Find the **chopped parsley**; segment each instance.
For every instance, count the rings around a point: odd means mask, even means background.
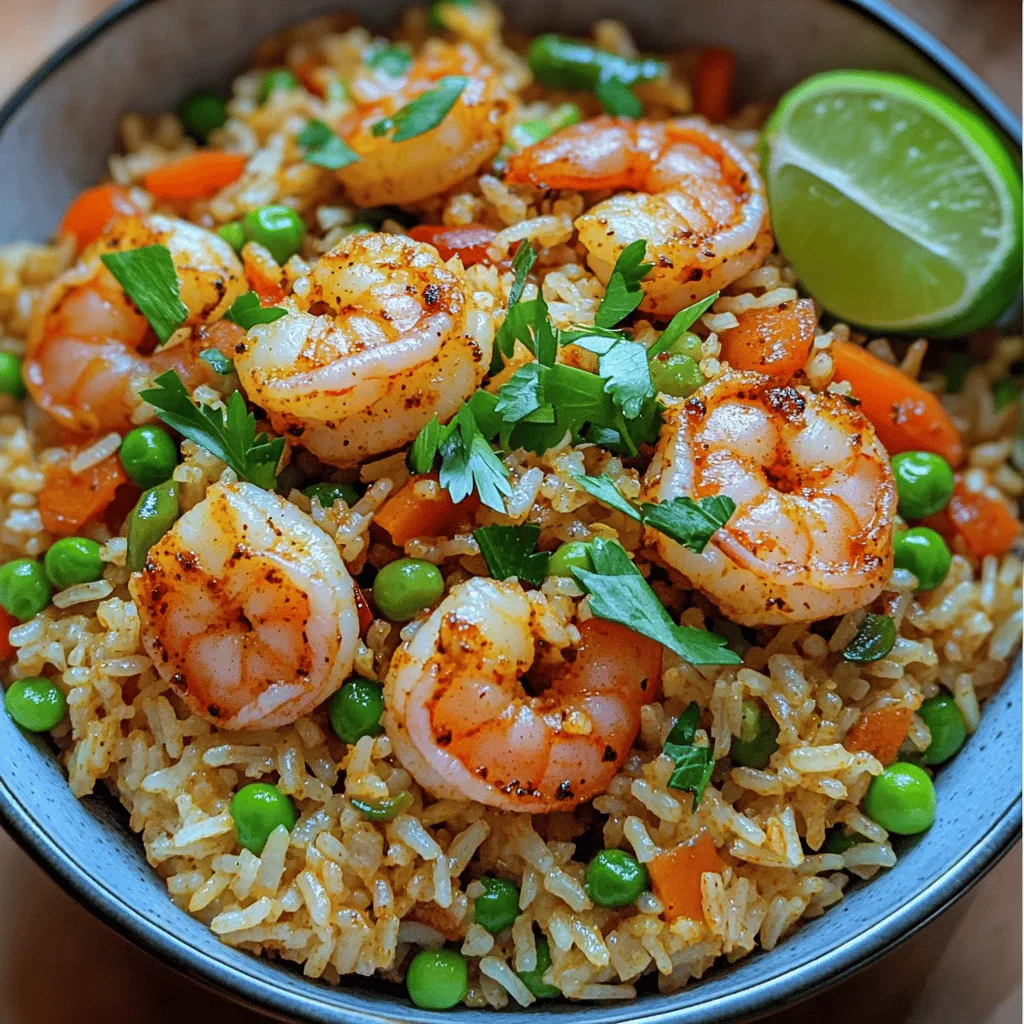
[[[247,331],[255,325],[270,323],[286,315],[287,310],[279,307],[263,307],[256,292],[250,291],[239,296],[232,304],[225,315],[225,319],[232,321]]]
[[[526,284],[528,275],[536,260],[536,253],[528,240],[524,239],[519,244],[512,259],[513,282],[510,292],[506,317],[496,332],[490,372],[496,374],[504,365],[504,361],[512,355],[517,334],[517,324],[512,315],[514,309],[519,302]]]
[[[644,106],[630,85],[618,79],[611,78],[600,82],[595,87],[595,94],[605,112],[612,115],[634,118],[641,118],[644,112]]]
[[[199,358],[209,365],[214,372],[220,375],[228,375],[234,371],[234,367],[233,362],[217,349],[211,347],[200,352]]]
[[[675,767],[668,782],[669,787],[694,793],[693,808],[697,807],[701,801],[714,769],[714,763],[711,748],[698,746],[693,743],[701,711],[695,701],[691,702],[678,719],[665,741],[663,752],[675,762]]]
[[[407,72],[412,62],[412,56],[406,47],[387,44],[374,47],[366,57],[365,62],[366,66],[372,70],[380,71],[392,78],[400,78]]]
[[[593,571],[573,567],[572,571],[577,580],[590,597],[590,608],[595,616],[620,624],[669,648],[685,661],[695,665],[706,664],[720,665],[739,664],[742,660],[727,647],[725,638],[702,629],[677,625],[619,543],[598,537],[591,542],[590,549]]]
[[[514,526],[494,525],[482,527],[473,532],[490,573],[496,580],[503,580],[514,577],[539,587],[545,578],[550,554],[535,551],[541,528],[533,523]]]
[[[466,76],[445,76],[439,80],[437,86],[423,93],[388,117],[382,119],[371,126],[373,136],[383,136],[394,130],[391,141],[397,143],[419,136],[438,126],[452,109],[468,83]]]
[[[643,294],[640,282],[653,268],[653,264],[644,263],[647,241],[639,238],[625,247],[617,259],[606,287],[606,293],[595,316],[595,324],[599,327],[609,328],[614,326],[635,310],[642,301]]]
[[[241,393],[236,390],[229,398],[226,409],[196,405],[176,371],[171,370],[155,378],[155,387],[141,392],[141,398],[153,406],[163,422],[225,462],[240,478],[268,490],[275,489],[276,469],[281,457],[285,442],[283,438],[269,439],[266,433],[255,434],[255,415],[248,411]]]
[[[884,657],[892,650],[896,640],[896,629],[892,616],[867,612],[855,636],[843,651],[843,658],[848,661],[859,663],[871,663]]]
[[[717,291],[680,311],[674,316],[658,339],[648,350],[648,358],[651,359],[665,351],[685,333],[714,303],[721,294]]]
[[[162,344],[166,343],[176,330],[183,325],[188,316],[188,309],[181,300],[178,279],[170,251],[165,245],[156,244],[135,249],[102,254],[100,259],[121,286],[127,296],[147,320]]]
[[[325,123],[318,119],[311,119],[296,138],[303,150],[305,163],[333,170],[337,170],[359,161],[359,155],[354,151]]]

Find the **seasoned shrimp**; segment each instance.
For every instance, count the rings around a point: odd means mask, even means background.
[[[653,122],[603,116],[567,128],[510,158],[505,181],[555,189],[592,190],[624,190],[596,204],[574,222],[592,270],[606,284],[617,259],[627,245],[641,238],[647,241],[647,259],[654,267],[642,282],[644,297],[639,310],[660,318],[669,318],[686,306],[722,288],[760,264],[773,247],[766,197],[761,177],[746,154],[728,138],[695,118]]]
[[[472,800],[511,811],[538,813],[569,809],[605,790],[627,756],[639,730],[641,706],[655,698],[661,671],[661,646],[618,625],[594,618],[581,623],[582,643],[572,659],[548,671],[538,668],[538,608],[517,583],[478,577],[456,586],[393,658],[385,684],[385,727],[400,761],[427,790],[439,797]],[[535,678],[526,690],[522,678],[533,666]],[[547,684],[535,697],[538,682]]]
[[[656,454],[645,480],[646,497],[653,502],[724,494],[736,502],[736,512],[699,555],[652,530],[649,539],[664,559],[721,608],[726,617],[749,626],[810,621],[840,615],[869,603],[880,591],[893,567],[892,533],[897,494],[888,458],[866,418],[845,397],[786,386],[763,374],[740,372],[723,375],[668,411]]]
[[[450,44],[434,40],[427,43],[403,77],[396,79],[394,91],[357,110],[339,126],[339,132],[360,158],[336,173],[351,197],[360,206],[413,203],[443,192],[474,173],[499,150],[502,140],[502,122],[510,107],[510,100],[497,71],[481,61],[476,51],[466,43]],[[436,127],[401,142],[391,142],[391,133],[375,135],[372,127],[427,91],[436,88],[444,77],[462,76],[467,82],[456,103]]]
[[[150,550],[142,573],[134,575],[129,585],[142,621],[142,641],[157,670],[197,715],[227,730],[247,730],[282,726],[311,711],[340,687],[352,668],[359,628],[353,585],[333,541],[302,511],[275,494],[245,482],[217,484]]]
[[[320,258],[308,277],[294,284],[296,310],[270,324],[253,328],[234,358],[245,393],[268,413],[274,428],[333,465],[348,466],[410,442],[435,412],[443,420],[449,418],[480,383],[490,360],[493,332],[491,317],[476,305],[463,273],[446,267],[433,247],[400,236],[370,234],[353,236]]]
[[[228,354],[244,332],[229,322],[214,323],[247,288],[242,267],[231,247],[215,234],[186,221],[160,215],[115,219],[83,253],[78,263],[53,283],[34,315],[28,336],[24,373],[29,392],[36,403],[69,430],[87,433],[131,429],[133,411],[139,403],[138,383],[174,368],[190,388],[215,380],[215,374],[197,355],[204,349],[216,347]],[[100,259],[101,254],[138,248],[159,243],[169,248],[178,276],[181,299],[190,312],[185,324],[192,332],[156,350],[157,338],[147,322]]]

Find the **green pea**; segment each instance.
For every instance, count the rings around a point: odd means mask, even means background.
[[[397,623],[411,620],[419,612],[437,602],[444,592],[443,578],[438,568],[427,561],[411,558],[402,558],[388,564],[378,572],[373,585],[373,597],[378,608],[385,617]]]
[[[175,442],[165,430],[155,425],[144,425],[131,430],[123,439],[119,452],[119,457],[128,476],[142,488],[150,488],[169,479],[178,461],[178,451]]]
[[[953,493],[955,485],[953,472],[950,465],[941,457],[929,451],[901,452],[892,458],[892,467],[896,482],[899,504],[899,513],[906,520],[922,519],[939,511],[947,504]]]
[[[941,694],[925,700],[917,713],[928,727],[931,735],[930,743],[923,753],[923,760],[926,765],[933,766],[943,764],[961,749],[967,737],[967,729],[961,712],[953,699],[947,695]]]
[[[767,766],[773,753],[777,750],[777,737],[780,729],[773,717],[762,710],[758,702],[744,699],[742,709],[742,721],[740,737],[733,737],[731,745],[731,758],[735,764],[761,770]]]
[[[22,375],[22,360],[12,353],[0,350],[0,394],[6,394],[20,400],[26,396],[26,390]]]
[[[225,242],[227,242],[236,253],[240,253],[246,241],[245,230],[240,221],[234,221],[223,224],[219,227],[216,232]]]
[[[927,773],[921,767],[903,762],[896,762],[873,779],[864,798],[864,809],[868,816],[888,832],[903,835],[913,835],[927,830],[934,821],[936,806],[936,796],[933,784]]]
[[[222,126],[227,121],[227,111],[224,101],[212,92],[197,92],[186,98],[178,108],[178,115],[186,132],[200,142],[205,143],[213,130]]]
[[[554,998],[561,995],[561,990],[543,981],[543,976],[551,965],[551,960],[549,944],[546,938],[542,936],[536,939],[536,967],[530,971],[517,972],[519,977],[536,998]]]
[[[893,540],[895,567],[911,571],[918,580],[917,591],[929,591],[939,586],[945,579],[951,566],[951,554],[945,540],[935,531],[929,528],[918,526],[895,534]]]
[[[866,841],[864,837],[855,832],[850,831],[844,825],[837,825],[828,830],[821,852],[835,854],[843,854],[852,847]]]
[[[702,357],[703,341],[700,336],[691,331],[685,331],[665,349],[671,355],[686,355],[698,363]]]
[[[363,801],[355,798],[351,798],[351,804],[368,820],[383,822],[391,821],[413,803],[413,797],[409,791],[402,791],[388,798],[377,801]]]
[[[561,544],[552,554],[548,562],[547,575],[575,579],[570,569],[574,568],[590,571],[594,570],[589,545],[580,541],[572,541]]]
[[[332,508],[337,499],[343,500],[350,508],[358,502],[359,494],[351,483],[342,483],[320,482],[307,487],[302,493],[312,501],[315,497],[325,510]]]
[[[300,216],[291,208],[280,205],[268,205],[249,212],[245,216],[242,223],[247,239],[258,243],[268,250],[276,262],[282,265],[293,255],[300,251],[305,231],[305,226]]]
[[[273,93],[283,90],[290,91],[299,88],[299,83],[295,75],[288,68],[272,68],[265,72],[262,78],[258,94],[258,102],[263,105]]]
[[[1021,391],[1018,383],[1011,378],[1005,377],[994,382],[992,389],[994,407],[997,412],[1003,409],[1019,398]]]
[[[6,612],[23,622],[32,618],[44,609],[49,603],[52,591],[42,564],[30,558],[20,558],[8,562],[0,567],[0,604]]]
[[[149,550],[170,530],[179,515],[178,486],[175,481],[169,480],[144,492],[128,518],[128,547],[126,565],[132,572],[143,571]]]
[[[584,884],[587,893],[594,903],[603,907],[621,907],[633,903],[649,886],[648,870],[629,854],[617,849],[606,849],[598,852],[588,865],[585,873]]]
[[[236,835],[239,845],[257,855],[261,854],[270,835],[278,827],[282,825],[290,832],[294,828],[298,814],[290,797],[275,786],[264,783],[252,783],[245,786],[236,793],[230,804],[230,813],[235,825]]]
[[[474,901],[474,921],[493,934],[497,934],[512,926],[519,914],[519,889],[514,883],[498,877],[486,876],[480,880],[486,891]]]
[[[66,699],[62,690],[50,680],[40,677],[32,677],[19,680],[11,684],[5,695],[4,701],[6,709],[12,719],[22,728],[31,732],[45,732],[51,730],[64,718],[66,711]]]
[[[363,736],[377,736],[383,731],[380,723],[384,711],[383,690],[381,684],[355,676],[346,682],[331,698],[329,704],[329,715],[331,726],[338,738],[347,743],[354,744]]]
[[[704,384],[705,380],[695,360],[688,355],[663,352],[654,357],[650,362],[650,374],[656,392],[682,398],[689,397]]]
[[[93,582],[101,578],[103,571],[103,561],[100,556],[100,545],[91,539],[80,537],[65,537],[55,542],[46,553],[44,560],[45,571],[50,581],[57,590],[63,590],[74,585]]]
[[[612,80],[627,85],[653,80],[663,76],[666,70],[665,64],[658,60],[625,58],[583,42],[553,34],[545,34],[535,38],[528,48],[527,59],[534,76],[541,84],[549,87],[580,90],[594,90],[601,84]]]
[[[423,949],[412,960],[407,971],[406,984],[409,997],[418,1007],[437,1010],[452,1008],[463,1000],[468,990],[468,972],[466,960],[458,951],[443,949]]]

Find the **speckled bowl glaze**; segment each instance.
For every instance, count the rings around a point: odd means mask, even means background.
[[[924,836],[899,844],[900,862],[770,952],[753,955],[674,996],[661,996],[649,985],[635,1002],[583,1006],[559,1002],[517,1012],[451,1011],[441,1014],[414,1008],[400,989],[353,976],[340,989],[306,979],[289,967],[231,949],[172,903],[117,802],[104,794],[76,801],[47,741],[21,734],[6,715],[0,715],[0,814],[7,829],[72,895],[138,944],[207,985],[285,1019],[350,1024],[391,1021],[509,1024],[527,1012],[534,1021],[584,1017],[591,1024],[637,1021],[677,1024],[745,1019],[797,1000],[867,964],[930,921],[981,877],[1011,845],[1021,829],[1021,663],[1019,657],[1006,683],[985,709],[980,728],[953,763],[939,772],[937,822]],[[290,22],[339,6],[329,0],[138,0],[118,6],[59,51],[0,109],[0,161],[4,182],[0,218],[0,242],[49,237],[70,197],[102,176],[121,112],[169,110],[188,90],[225,83],[244,67],[255,42]],[[507,5],[510,19],[527,30],[580,32],[599,17],[625,19],[643,46],[656,50],[692,43],[728,45],[738,54],[743,97],[771,98],[810,73],[837,66],[897,70],[919,78],[972,104],[999,127],[1016,150],[1021,126],[979,78],[913,23],[876,0],[723,0],[702,4],[654,0],[638,5],[616,0],[518,0]],[[401,6],[401,0],[349,0],[372,26],[386,30]]]

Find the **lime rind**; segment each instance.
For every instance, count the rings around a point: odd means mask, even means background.
[[[833,189],[832,208],[838,195],[883,225],[878,237],[901,236],[920,253],[903,261],[931,280],[918,283],[952,289],[958,276],[962,280],[953,302],[901,319],[859,315],[855,300],[842,309],[823,295],[816,296],[836,315],[873,330],[901,333],[928,333],[935,337],[963,334],[992,322],[1010,305],[1020,289],[1022,210],[1020,173],[998,135],[982,119],[943,94],[911,79],[882,72],[836,71],[813,76],[786,94],[769,120],[762,137],[762,164],[775,217],[777,238],[783,251],[802,229],[787,230],[784,188],[778,182],[785,169],[798,168],[821,183],[820,194]],[[935,136],[935,152],[915,171],[889,167],[890,172],[861,182],[856,171],[872,173],[895,156],[906,156],[908,165],[916,153],[887,150],[887,139],[871,132],[873,124],[845,124],[848,134],[841,137],[826,132],[794,142],[791,129],[796,119],[828,114],[841,123],[844,103],[837,118],[827,105],[836,98],[852,97],[860,101],[873,94],[919,116],[918,131]],[[933,194],[929,207],[899,207],[899,186],[922,168],[941,169],[938,186],[964,186],[973,226],[978,227],[980,198],[970,193],[968,175],[975,172],[998,204],[997,223],[983,224],[967,246],[959,249],[955,229],[957,221]],[[813,266],[800,267],[804,255],[794,243],[791,261],[798,275],[822,281],[830,247],[817,244]],[[865,150],[848,152],[845,166],[821,153],[865,143]],[[829,227],[817,222],[810,229],[818,243],[828,234]],[[888,282],[890,296],[910,286],[905,278]],[[945,271],[938,279],[928,271],[925,253],[933,257],[931,268]],[[958,146],[945,153],[943,132]],[[931,183],[923,176],[916,200]],[[821,201],[819,213],[827,211],[828,201]],[[861,259],[872,260],[872,253],[861,253]],[[871,234],[860,217],[862,233]],[[900,261],[890,259],[889,272]],[[855,269],[863,278],[865,266]],[[948,225],[943,239],[942,223]]]

